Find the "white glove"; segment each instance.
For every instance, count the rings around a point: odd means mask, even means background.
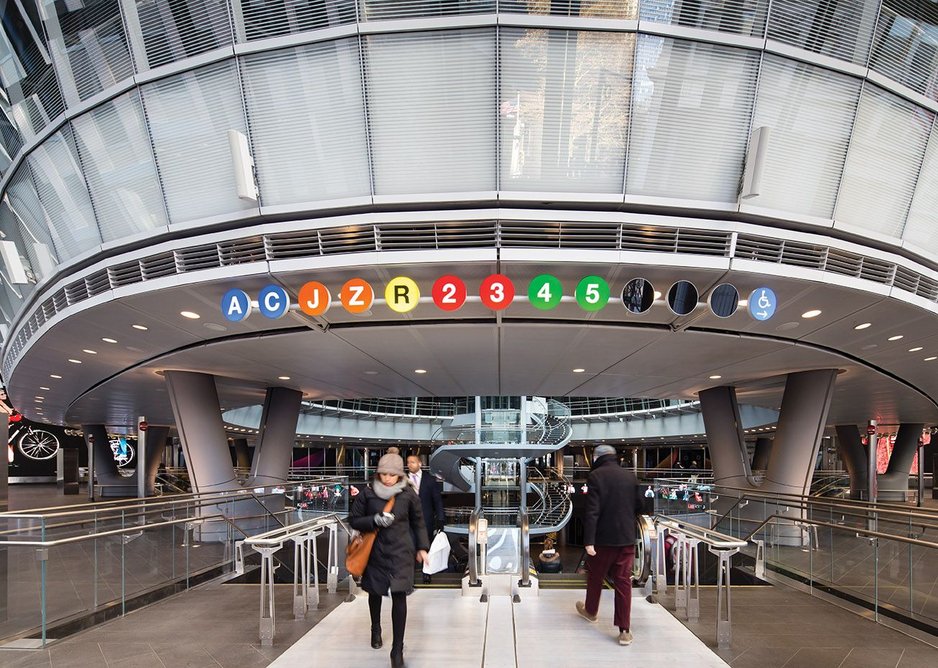
[[[394,514],[389,512],[385,512],[381,513],[377,513],[374,515],[373,520],[377,528],[378,527],[385,528],[390,526],[394,522],[395,518]]]

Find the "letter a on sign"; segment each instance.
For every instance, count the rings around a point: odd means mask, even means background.
[[[420,295],[419,288],[413,280],[407,277],[399,276],[394,278],[386,285],[385,294],[386,305],[392,310],[398,313],[405,313],[414,309],[419,302]]]
[[[251,314],[251,302],[249,297],[245,291],[238,289],[231,289],[226,292],[221,301],[221,309],[224,316],[228,321],[237,322],[244,320]]]
[[[344,284],[340,292],[340,297],[342,305],[349,313],[356,314],[360,314],[369,310],[373,304],[374,296],[374,292],[370,284],[362,278],[352,278]]]
[[[331,295],[327,287],[320,282],[312,281],[303,285],[298,294],[298,303],[302,312],[311,316],[316,316],[323,315],[329,308],[331,304]]]

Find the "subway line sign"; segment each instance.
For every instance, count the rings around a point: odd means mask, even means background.
[[[525,301],[538,310],[548,311],[556,308],[563,302],[575,302],[585,312],[600,311],[608,306],[613,293],[607,281],[596,275],[586,276],[580,280],[571,294],[565,295],[562,282],[555,276],[542,274],[532,279],[525,290],[519,292],[510,278],[502,274],[491,274],[482,281],[477,295],[471,297],[464,281],[453,275],[443,275],[433,283],[429,296],[422,296],[418,284],[407,276],[398,276],[388,281],[377,297],[375,287],[362,278],[351,278],[338,289],[337,299],[342,308],[353,315],[367,313],[376,303],[380,303],[396,313],[403,314],[414,310],[421,302],[434,304],[436,308],[448,312],[458,311],[468,301],[479,302],[492,311],[502,311],[515,302]],[[310,316],[323,316],[333,305],[334,299],[329,287],[319,281],[309,281],[300,288],[295,305],[284,287],[273,284],[264,287],[258,294],[256,301],[242,289],[231,289],[225,293],[221,302],[221,311],[226,319],[233,322],[245,321],[256,309],[262,316],[272,319],[282,318],[292,307]],[[643,314],[660,295],[645,278],[635,278],[627,282],[618,295],[618,301],[628,313]],[[698,306],[696,288],[689,281],[678,281],[672,285],[664,300],[676,315],[685,315]],[[722,318],[734,314],[740,299],[733,285],[721,284],[711,291],[708,303],[715,315]]]

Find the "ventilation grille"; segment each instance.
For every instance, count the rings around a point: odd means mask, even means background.
[[[909,269],[881,259],[826,246],[745,234],[737,235],[735,249],[731,254],[732,234],[727,231],[592,222],[519,221],[476,220],[402,224],[357,225],[248,237],[159,253],[99,270],[64,286],[41,303],[12,339],[3,371],[7,376],[27,343],[44,324],[68,308],[111,289],[161,278],[222,267],[323,255],[466,248],[560,248],[682,254],[727,257],[794,266],[849,276],[900,289],[933,302],[938,301],[938,281]]]

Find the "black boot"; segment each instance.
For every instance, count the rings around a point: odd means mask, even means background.
[[[374,649],[379,649],[383,646],[382,637],[382,632],[380,626],[371,626],[371,647]]]
[[[403,652],[402,648],[400,649],[392,649],[390,656],[391,668],[407,668],[403,658]]]

